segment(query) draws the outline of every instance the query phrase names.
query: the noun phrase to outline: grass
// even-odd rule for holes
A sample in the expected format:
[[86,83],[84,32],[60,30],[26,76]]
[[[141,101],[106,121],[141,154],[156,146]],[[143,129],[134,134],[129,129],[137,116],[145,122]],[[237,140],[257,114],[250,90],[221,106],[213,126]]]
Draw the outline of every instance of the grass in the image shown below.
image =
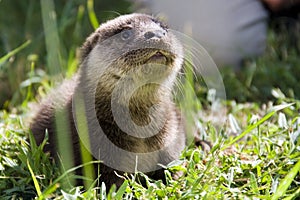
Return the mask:
[[[166,185],[159,180],[151,180],[147,177],[147,187],[143,187],[136,181],[134,176],[129,176],[120,189],[112,188],[106,193],[105,186],[101,187],[100,197],[110,199],[136,198],[141,199],[162,199],[166,197],[173,199],[191,199],[195,198],[208,199],[229,199],[233,198],[242,199],[295,199],[300,196],[299,187],[300,153],[299,128],[300,120],[298,116],[299,103],[295,100],[294,104],[283,104],[278,107],[268,106],[262,109],[254,103],[241,104],[228,101],[231,108],[230,113],[234,119],[225,124],[219,132],[211,122],[202,122],[204,130],[214,144],[210,152],[203,152],[200,147],[191,146],[184,151],[180,159],[166,167],[165,173],[167,178]],[[1,199],[21,198],[26,199],[39,196],[39,199],[50,198],[63,199],[69,197],[81,199],[91,199],[96,198],[96,188],[92,187],[84,192],[80,192],[80,187],[62,188],[60,180],[75,169],[71,169],[62,175],[57,166],[53,164],[48,154],[42,153],[42,147],[37,147],[33,141],[30,147],[25,138],[29,131],[23,120],[24,115],[9,113],[0,111],[1,118],[0,127],[1,135],[0,140],[1,144],[0,173],[0,195]],[[171,174],[182,173],[178,179],[174,179]],[[211,112],[208,109],[200,112]],[[294,114],[296,117],[288,117]],[[234,130],[240,130],[237,134]],[[236,121],[236,124],[231,121]]]
[[[200,136],[212,142],[213,146],[211,150],[206,152],[192,144],[183,151],[180,159],[165,166],[166,184],[159,180],[152,180],[142,174],[146,179],[146,187],[142,186],[136,179],[136,175],[128,175],[119,190],[115,187],[107,188],[103,184],[98,189],[92,185],[84,190],[80,187],[70,186],[66,178],[72,175],[76,168],[67,169],[63,172],[42,149],[43,145],[47,142],[47,138],[41,146],[36,145],[28,130],[28,121],[30,117],[36,96],[43,97],[53,86],[48,69],[43,69],[34,57],[30,58],[30,68],[27,72],[26,80],[19,85],[19,90],[24,94],[17,104],[12,104],[5,109],[0,110],[0,199],[59,199],[209,199],[300,199],[300,120],[299,116],[300,104],[300,89],[298,84],[300,67],[299,48],[282,37],[287,39],[287,33],[280,31],[276,34],[271,28],[268,38],[268,48],[265,55],[256,59],[250,59],[238,74],[227,67],[222,73],[229,99],[220,103],[221,109],[227,109],[225,124],[220,125],[217,118],[211,114],[215,112],[212,100],[207,100],[207,92],[201,86],[196,93],[200,99],[188,98],[185,106],[195,109],[191,120],[196,122]],[[69,76],[75,71],[77,60],[73,49],[65,63],[65,76]],[[24,44],[0,58],[1,63],[6,62],[14,53],[22,53],[22,48],[28,44]],[[97,23],[92,7],[92,1],[88,1],[92,23],[95,27]],[[189,81],[193,86],[198,87],[197,83],[192,82],[190,76]],[[78,167],[90,166],[91,162]],[[178,175],[177,179],[173,178],[174,174]],[[186,88],[187,97],[190,91]]]

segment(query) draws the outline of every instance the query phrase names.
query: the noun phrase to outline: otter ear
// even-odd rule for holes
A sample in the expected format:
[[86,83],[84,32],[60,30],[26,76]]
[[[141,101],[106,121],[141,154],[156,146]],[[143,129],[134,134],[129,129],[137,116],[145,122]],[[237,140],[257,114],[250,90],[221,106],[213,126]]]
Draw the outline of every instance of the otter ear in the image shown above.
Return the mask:
[[99,33],[96,32],[94,33],[90,36],[87,39],[82,46],[80,52],[81,50],[80,57],[81,62],[85,59],[92,50],[96,45],[98,42],[100,37]]
[[163,16],[159,16],[151,18],[152,21],[157,24],[161,26],[164,30],[168,30],[169,28],[166,22],[167,21],[165,17]]

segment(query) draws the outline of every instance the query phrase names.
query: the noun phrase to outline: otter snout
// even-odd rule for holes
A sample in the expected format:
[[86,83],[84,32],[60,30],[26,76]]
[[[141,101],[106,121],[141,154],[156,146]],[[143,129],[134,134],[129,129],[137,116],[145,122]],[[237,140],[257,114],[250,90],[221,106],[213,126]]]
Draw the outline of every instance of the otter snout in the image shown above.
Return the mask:
[[161,30],[157,29],[159,30],[153,30],[147,31],[144,35],[145,39],[150,39],[156,37],[160,39],[161,38],[166,34],[166,31],[165,30]]

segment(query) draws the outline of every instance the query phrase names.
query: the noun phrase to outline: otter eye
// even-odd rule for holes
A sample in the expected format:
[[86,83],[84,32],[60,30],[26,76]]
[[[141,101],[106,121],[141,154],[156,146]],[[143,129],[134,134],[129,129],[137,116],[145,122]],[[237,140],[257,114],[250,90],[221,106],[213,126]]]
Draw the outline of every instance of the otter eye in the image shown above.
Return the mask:
[[133,30],[131,29],[126,29],[121,32],[121,37],[123,40],[127,40],[131,38],[133,34]]

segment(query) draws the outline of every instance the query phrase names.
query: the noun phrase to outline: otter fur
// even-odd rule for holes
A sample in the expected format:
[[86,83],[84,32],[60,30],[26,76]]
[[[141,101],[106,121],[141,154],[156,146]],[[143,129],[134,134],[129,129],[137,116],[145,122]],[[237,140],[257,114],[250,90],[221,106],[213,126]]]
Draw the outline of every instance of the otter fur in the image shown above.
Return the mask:
[[[136,170],[144,172],[155,179],[164,179],[164,173],[159,164],[166,165],[179,157],[185,146],[186,138],[181,116],[172,99],[172,89],[178,73],[181,69],[183,60],[182,46],[166,25],[151,16],[143,14],[129,14],[118,17],[103,24],[87,38],[81,49],[80,68],[73,78],[64,81],[62,85],[50,93],[47,98],[43,99],[30,127],[37,144],[41,144],[47,132],[49,137],[43,151],[50,152],[52,157],[57,158],[59,153],[58,148],[58,140],[63,137],[68,138],[71,142],[71,150],[75,167],[82,164],[81,144],[91,153],[94,160],[101,160],[99,175],[97,166],[94,171],[99,177],[100,182],[104,182],[109,187],[113,184],[120,186],[124,180],[115,174],[121,175],[125,172],[133,174]],[[61,127],[62,123],[66,127]]]

